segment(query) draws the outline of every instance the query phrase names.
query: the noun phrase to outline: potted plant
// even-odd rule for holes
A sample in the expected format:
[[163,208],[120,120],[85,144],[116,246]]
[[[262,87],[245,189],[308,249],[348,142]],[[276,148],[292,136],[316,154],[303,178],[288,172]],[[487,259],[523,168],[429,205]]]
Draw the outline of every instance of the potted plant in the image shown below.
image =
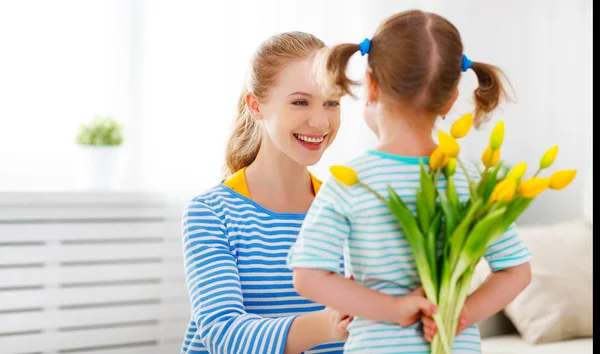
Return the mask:
[[80,125],[75,141],[81,152],[81,168],[79,176],[79,182],[80,186],[86,189],[105,190],[113,188],[115,182],[118,162],[119,153],[124,139],[121,124],[111,116],[106,116],[96,115],[89,123]]

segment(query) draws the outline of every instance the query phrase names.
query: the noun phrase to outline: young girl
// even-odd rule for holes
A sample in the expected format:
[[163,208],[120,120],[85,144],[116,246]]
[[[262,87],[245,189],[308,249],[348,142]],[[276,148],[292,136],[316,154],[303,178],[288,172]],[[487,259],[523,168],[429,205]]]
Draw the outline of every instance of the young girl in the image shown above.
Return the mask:
[[[329,77],[326,83],[338,87],[342,94],[350,94],[351,81],[345,74],[348,61],[356,51],[369,56],[366,75],[367,111],[364,119],[378,138],[380,145],[345,164],[357,171],[360,180],[387,197],[387,186],[391,185],[404,201],[415,209],[415,191],[419,185],[419,159],[428,164],[428,157],[436,147],[432,134],[437,117],[446,115],[458,95],[457,87],[462,73],[472,71],[477,77],[480,86],[475,90],[475,123],[478,127],[497,106],[504,93],[500,70],[490,65],[471,61],[465,56],[459,32],[449,21],[437,15],[420,11],[407,11],[395,15],[382,22],[372,39],[358,44],[343,44],[330,48],[324,55],[323,64]],[[344,186],[331,177],[322,187],[306,217],[297,241],[288,255],[288,265],[294,269],[294,285],[299,294],[354,317],[348,328],[349,335],[345,348],[346,352],[369,353],[429,353],[428,342],[436,331],[429,320],[424,332],[419,323],[397,322],[397,311],[390,306],[420,287],[413,255],[397,221],[384,204],[364,188]],[[496,313],[508,304],[530,281],[529,252],[518,236],[515,227],[511,226],[487,251],[485,257],[493,272],[484,284],[467,299],[458,336],[454,342],[453,353],[480,353],[480,337],[476,323]],[[458,171],[455,179],[460,199],[465,202],[469,195],[465,175]],[[343,253],[346,271],[356,277],[354,282],[336,274],[337,261]],[[468,166],[469,174],[476,178],[476,168]],[[439,181],[438,188],[445,188],[444,178]]]

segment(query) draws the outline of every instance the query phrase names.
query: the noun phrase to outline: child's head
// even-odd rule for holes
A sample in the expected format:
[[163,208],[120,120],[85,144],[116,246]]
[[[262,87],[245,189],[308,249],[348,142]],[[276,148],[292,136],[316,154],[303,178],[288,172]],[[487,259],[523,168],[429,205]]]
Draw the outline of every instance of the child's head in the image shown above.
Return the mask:
[[255,159],[260,149],[264,149],[270,153],[282,153],[297,163],[308,166],[317,163],[325,150],[334,139],[340,124],[339,96],[326,95],[320,90],[314,77],[311,73],[314,54],[325,45],[321,40],[311,34],[300,32],[287,32],[270,37],[258,47],[251,59],[244,87],[238,102],[238,113],[226,151],[226,173],[230,174],[250,165]]
[[461,74],[470,68],[477,76],[479,87],[474,91],[475,107],[474,116],[476,128],[487,120],[489,112],[496,108],[505,91],[501,79],[504,75],[500,69],[494,66],[475,61],[471,63],[465,56],[463,61],[463,46],[459,32],[449,21],[439,15],[415,10],[395,14],[383,21],[372,38],[360,44],[341,44],[328,49],[324,61],[327,77],[327,83],[334,86],[343,94],[351,94],[351,86],[357,84],[346,76],[346,67],[351,56],[359,50],[363,56],[368,53],[367,91],[367,101],[374,99],[390,105],[394,105],[433,117],[444,116],[450,109],[458,94],[457,88]]

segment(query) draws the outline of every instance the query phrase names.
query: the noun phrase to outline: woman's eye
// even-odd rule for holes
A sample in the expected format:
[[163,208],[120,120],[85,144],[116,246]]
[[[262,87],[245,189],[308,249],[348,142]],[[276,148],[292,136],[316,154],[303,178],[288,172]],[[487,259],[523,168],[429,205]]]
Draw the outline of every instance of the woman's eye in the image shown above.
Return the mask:
[[333,101],[328,101],[326,102],[326,106],[331,107],[338,107],[340,105],[339,101],[335,101],[331,100]]
[[308,106],[308,102],[305,100],[298,100],[291,103],[294,105],[299,106]]

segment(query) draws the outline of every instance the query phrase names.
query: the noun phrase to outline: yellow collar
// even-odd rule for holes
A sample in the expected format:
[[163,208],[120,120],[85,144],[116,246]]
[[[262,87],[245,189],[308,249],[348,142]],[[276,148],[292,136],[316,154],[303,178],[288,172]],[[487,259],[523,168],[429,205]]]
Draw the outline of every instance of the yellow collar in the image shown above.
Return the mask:
[[[222,183],[236,192],[244,196],[249,199],[251,199],[246,180],[245,173],[245,168],[242,168],[235,173],[224,181]],[[322,182],[309,172],[311,179],[313,187],[314,194],[317,194],[321,186]]]

